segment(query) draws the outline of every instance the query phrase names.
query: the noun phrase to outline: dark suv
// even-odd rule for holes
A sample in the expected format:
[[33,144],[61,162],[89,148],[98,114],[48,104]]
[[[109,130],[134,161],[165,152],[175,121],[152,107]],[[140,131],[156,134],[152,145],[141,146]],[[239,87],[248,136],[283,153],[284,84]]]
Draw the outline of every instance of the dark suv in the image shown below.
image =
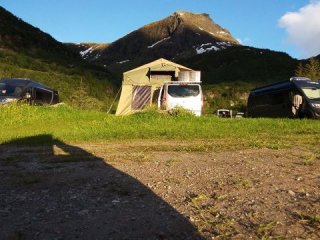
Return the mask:
[[24,79],[17,78],[13,79],[0,79],[0,105],[6,104],[12,102],[23,101],[27,102],[31,104],[55,104],[59,102],[59,95],[57,91],[48,87],[44,85],[33,81],[29,79]]

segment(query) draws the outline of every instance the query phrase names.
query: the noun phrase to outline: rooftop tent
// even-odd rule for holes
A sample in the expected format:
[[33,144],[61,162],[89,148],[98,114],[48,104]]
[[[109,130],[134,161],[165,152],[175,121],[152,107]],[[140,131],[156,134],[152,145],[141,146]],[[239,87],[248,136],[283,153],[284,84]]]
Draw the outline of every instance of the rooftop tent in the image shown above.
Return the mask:
[[194,71],[191,69],[183,66],[169,61],[162,58],[157,60],[134,69],[126,72],[123,74],[122,89],[120,98],[116,113],[116,115],[125,115],[133,113],[151,105],[155,97],[156,93],[165,82],[176,81],[178,80],[179,72],[186,71]]

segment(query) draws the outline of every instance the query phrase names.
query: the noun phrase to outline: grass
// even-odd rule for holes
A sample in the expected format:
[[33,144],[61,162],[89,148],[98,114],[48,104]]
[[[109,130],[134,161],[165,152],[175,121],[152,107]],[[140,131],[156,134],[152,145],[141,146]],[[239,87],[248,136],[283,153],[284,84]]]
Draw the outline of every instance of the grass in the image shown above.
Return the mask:
[[247,178],[246,178],[237,177],[233,179],[234,184],[238,186],[240,186],[246,188],[251,188],[253,185],[253,183],[251,179]]
[[307,214],[299,211],[295,211],[294,210],[293,215],[298,217],[301,221],[307,222],[314,225],[319,225],[320,227],[320,215],[315,215]]
[[318,157],[314,154],[312,154],[304,156],[303,163],[303,165],[308,166],[312,166],[315,162],[315,161],[317,158]]
[[129,116],[116,116],[97,111],[78,110],[67,106],[52,107],[46,106],[11,105],[0,107],[0,119],[2,127],[0,134],[0,143],[12,142],[19,143],[50,143],[55,139],[65,142],[95,142],[121,140],[146,139],[158,140],[157,139],[186,141],[195,140],[201,140],[191,149],[185,149],[192,151],[206,151],[215,149],[265,148],[277,149],[298,146],[302,144],[313,145],[319,142],[320,121],[310,120],[272,119],[221,119],[211,115],[199,117],[194,117],[189,115],[173,116],[161,114],[154,111],[148,111]]

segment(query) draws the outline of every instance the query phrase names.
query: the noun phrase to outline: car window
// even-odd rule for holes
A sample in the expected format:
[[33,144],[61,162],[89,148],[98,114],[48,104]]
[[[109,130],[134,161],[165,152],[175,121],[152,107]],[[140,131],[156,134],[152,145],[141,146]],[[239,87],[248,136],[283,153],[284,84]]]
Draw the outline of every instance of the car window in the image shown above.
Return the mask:
[[310,99],[320,99],[320,88],[315,88],[316,87],[312,88],[302,88],[302,89],[306,96]]
[[3,96],[14,96],[15,88],[16,87],[5,83],[0,83],[0,95]]
[[168,94],[172,97],[183,97],[198,96],[200,92],[200,86],[198,85],[168,85]]

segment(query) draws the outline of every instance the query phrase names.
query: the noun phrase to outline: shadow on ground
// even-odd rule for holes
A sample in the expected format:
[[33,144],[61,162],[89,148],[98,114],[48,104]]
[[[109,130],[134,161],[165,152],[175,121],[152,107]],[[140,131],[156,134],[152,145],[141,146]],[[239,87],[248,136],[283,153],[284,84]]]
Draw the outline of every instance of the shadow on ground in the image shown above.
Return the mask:
[[65,144],[49,135],[41,135],[16,140],[0,145],[0,239],[7,239],[202,239],[194,227],[188,220],[136,179],[114,168],[101,159],[78,147]]

